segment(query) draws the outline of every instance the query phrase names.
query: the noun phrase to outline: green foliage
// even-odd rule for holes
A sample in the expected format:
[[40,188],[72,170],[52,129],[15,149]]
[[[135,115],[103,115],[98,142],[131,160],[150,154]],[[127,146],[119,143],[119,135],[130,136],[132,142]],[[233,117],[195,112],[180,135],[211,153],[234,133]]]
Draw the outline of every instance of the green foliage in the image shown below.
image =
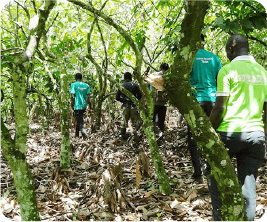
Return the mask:
[[[130,0],[122,1],[109,1],[103,11],[124,25],[140,49],[143,45],[147,50],[143,50],[144,60],[148,63],[157,68],[161,62],[169,62],[172,58],[172,53],[177,49],[180,37],[181,22],[185,13],[183,1],[166,0],[134,2]],[[91,85],[92,97],[97,98],[101,90],[98,75],[93,64],[86,58],[87,50],[86,34],[94,18],[90,13],[80,9],[67,2],[59,2],[49,18],[46,26],[48,30],[46,36],[41,42],[39,47],[46,59],[55,60],[45,53],[46,48],[58,58],[55,64],[49,62],[49,69],[59,89],[60,87],[60,72],[56,64],[63,61],[67,68],[67,73],[72,76],[74,82],[73,74],[77,72],[83,72],[85,81]],[[264,38],[264,30],[266,26],[266,16],[264,8],[258,2],[224,1],[217,1],[212,4],[210,11],[205,20],[206,26],[203,32],[207,35],[206,44],[207,49],[219,55],[224,65],[228,62],[224,50],[227,33],[240,32],[256,38],[260,40]],[[12,117],[12,90],[10,86],[11,80],[9,73],[9,65],[15,62],[14,53],[21,51],[27,44],[28,40],[27,36],[29,32],[28,27],[29,20],[25,11],[15,3],[11,3],[2,12],[1,16],[3,29],[1,33],[2,43],[1,41],[2,51],[1,66],[3,76],[1,86],[7,96],[2,105],[3,118]],[[108,74],[119,83],[122,78],[121,73],[128,71],[132,72],[135,62],[134,54],[128,42],[118,34],[116,30],[106,24],[100,19],[99,22],[107,48],[109,67]],[[56,96],[54,86],[43,67],[42,58],[37,54],[39,60],[33,59],[34,69],[27,82],[29,89],[35,89],[39,92],[44,92],[48,99]],[[92,54],[101,66],[104,56],[104,49],[100,42],[99,31],[94,29],[91,39]],[[251,52],[262,65],[266,59],[266,52],[259,41],[251,41]],[[37,99],[37,93],[32,93],[27,96],[29,108]],[[27,0],[25,4],[31,17],[35,14],[31,3]],[[42,95],[41,100],[45,103],[50,102],[50,107],[55,106],[55,99],[47,100]],[[93,1],[97,8],[101,7],[100,1]],[[108,90],[115,90],[114,86],[108,85]],[[15,24],[20,23],[22,28]],[[38,7],[41,2],[37,2]]]
[[[140,49],[144,46],[147,50],[143,50],[144,60],[154,67],[158,67],[161,62],[169,62],[172,58],[172,54],[177,48],[180,37],[181,22],[185,13],[183,1],[165,0],[136,2],[129,0],[122,1],[109,1],[103,11],[109,14],[127,29]],[[67,2],[59,2],[49,18],[46,26],[48,30],[39,47],[46,59],[55,60],[45,53],[47,49],[58,58],[54,64],[49,62],[49,68],[59,88],[60,84],[60,71],[55,63],[64,62],[67,68],[67,73],[72,76],[78,71],[83,73],[85,79],[91,86],[93,98],[98,96],[100,87],[98,75],[92,63],[86,58],[87,50],[86,34],[94,18],[89,12],[80,9]],[[224,50],[227,33],[241,32],[260,40],[264,38],[264,30],[266,26],[266,16],[264,8],[257,2],[245,1],[217,1],[212,4],[211,9],[205,20],[206,24],[204,32],[207,36],[206,43],[206,48],[219,55],[224,63],[228,62]],[[2,87],[7,97],[1,108],[7,116],[12,116],[12,91],[10,85],[9,65],[15,62],[14,54],[24,48],[27,44],[28,40],[27,36],[29,32],[28,27],[29,19],[25,10],[11,2],[2,12],[1,16],[3,29],[1,33],[2,43],[1,41],[2,51],[1,66],[3,76]],[[100,18],[99,22],[107,48],[109,67],[108,74],[118,82],[122,77],[121,73],[128,71],[132,72],[135,62],[134,54],[126,40],[119,35],[115,29],[107,25]],[[43,67],[42,59],[38,53],[39,60],[33,59],[34,68],[33,73],[28,78],[28,87],[45,93],[48,98],[53,98],[55,94],[54,86]],[[104,56],[104,49],[100,42],[99,31],[94,29],[91,39],[92,54],[101,66]],[[266,58],[264,48],[259,45],[259,41],[252,41],[251,46],[251,53],[263,64]],[[26,1],[25,4],[31,17],[35,14],[34,10],[30,1]],[[28,95],[29,106],[36,101],[36,92]],[[101,1],[94,1],[94,5],[100,9]],[[108,91],[115,87],[108,85]],[[38,7],[42,3],[37,2]],[[42,101],[46,101],[42,95]]]
[[259,3],[255,1],[229,1],[221,2],[219,1],[213,4],[214,8],[212,10],[214,11],[216,18],[209,21],[209,25],[211,25],[213,30],[217,28],[229,33],[237,33],[248,34],[252,32],[256,29],[261,30],[266,27],[266,13],[264,7]]

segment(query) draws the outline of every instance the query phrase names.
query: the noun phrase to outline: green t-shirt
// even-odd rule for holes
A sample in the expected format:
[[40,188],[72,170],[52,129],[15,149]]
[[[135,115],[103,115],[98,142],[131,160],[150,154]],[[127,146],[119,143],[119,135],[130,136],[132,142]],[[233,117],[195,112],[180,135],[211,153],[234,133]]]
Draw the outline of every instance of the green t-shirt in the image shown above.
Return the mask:
[[262,116],[263,105],[267,98],[267,72],[263,67],[256,62],[252,56],[238,56],[229,64],[223,67],[218,74],[217,87],[217,96],[228,96],[225,113],[223,115],[223,119],[217,130],[224,132],[249,132],[259,130],[264,132]]
[[70,91],[71,94],[75,94],[75,99],[74,110],[85,110],[87,105],[87,94],[90,94],[90,89],[89,85],[83,82],[77,81],[76,82],[71,84]]
[[218,56],[208,51],[203,49],[199,49],[197,52],[193,65],[193,68],[191,74],[190,82],[192,86],[196,88],[197,93],[195,93],[194,89],[192,92],[194,93],[196,97],[199,102],[204,101],[208,101],[215,102],[216,100],[216,78],[220,69],[222,68],[221,62]]

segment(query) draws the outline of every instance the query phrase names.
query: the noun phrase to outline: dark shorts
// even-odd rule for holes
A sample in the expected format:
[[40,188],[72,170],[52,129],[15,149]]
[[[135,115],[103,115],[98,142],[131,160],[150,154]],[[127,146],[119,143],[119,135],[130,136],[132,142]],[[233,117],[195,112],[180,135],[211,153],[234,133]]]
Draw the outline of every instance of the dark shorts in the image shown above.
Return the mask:
[[263,131],[245,132],[220,132],[218,131],[225,146],[228,150],[228,152],[231,158],[232,157],[242,155],[246,155],[252,157],[256,159],[263,160],[266,158],[266,149],[265,134]]

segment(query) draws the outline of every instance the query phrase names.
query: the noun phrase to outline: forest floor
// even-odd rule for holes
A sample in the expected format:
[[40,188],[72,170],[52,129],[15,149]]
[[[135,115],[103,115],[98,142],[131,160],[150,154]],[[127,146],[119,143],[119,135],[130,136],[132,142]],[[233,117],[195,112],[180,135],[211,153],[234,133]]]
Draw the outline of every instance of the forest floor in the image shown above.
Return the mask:
[[[41,220],[53,221],[88,220],[106,221],[119,220],[143,220],[147,221],[160,220],[195,221],[212,221],[211,207],[206,178],[202,185],[192,179],[192,166],[187,148],[186,135],[186,126],[178,127],[176,112],[169,113],[166,123],[167,129],[163,135],[158,137],[159,148],[163,158],[165,168],[169,176],[172,189],[171,195],[163,195],[158,192],[158,187],[149,153],[149,147],[144,135],[139,143],[134,142],[133,137],[129,136],[128,141],[121,141],[119,134],[119,123],[102,125],[101,131],[90,133],[86,141],[81,138],[74,138],[74,132],[71,133],[71,143],[72,153],[71,170],[59,170],[61,136],[58,128],[52,124],[44,131],[39,123],[34,123],[30,125],[31,132],[28,137],[27,148],[27,160],[30,166],[36,190]],[[11,172],[1,154],[1,193],[0,208],[6,217],[16,221],[20,220],[19,206],[16,200],[16,193]],[[267,213],[267,168],[266,164],[260,169],[257,181],[257,211],[256,220],[260,219],[262,215]],[[148,175],[144,175],[148,170]]]

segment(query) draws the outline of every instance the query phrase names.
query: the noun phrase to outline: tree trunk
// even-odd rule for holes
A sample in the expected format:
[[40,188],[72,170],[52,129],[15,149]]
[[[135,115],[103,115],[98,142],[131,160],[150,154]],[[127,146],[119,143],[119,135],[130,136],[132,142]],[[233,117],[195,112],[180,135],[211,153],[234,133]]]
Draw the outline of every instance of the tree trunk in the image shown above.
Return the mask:
[[[152,158],[155,169],[155,170],[159,185],[159,189],[161,193],[167,194],[171,193],[171,189],[168,176],[166,173],[162,160],[161,154],[159,152],[158,145],[156,140],[156,136],[153,127],[153,123],[152,119],[153,109],[154,104],[152,99],[149,99],[150,103],[149,104],[147,99],[147,110],[145,110],[141,103],[127,90],[123,87],[122,86],[118,86],[119,90],[120,90],[135,103],[138,108],[141,117],[144,123],[143,127],[145,134],[147,138],[150,149],[150,153]],[[148,88],[147,85],[146,88]]]
[[31,220],[40,220],[34,188],[30,170],[26,161],[26,145],[28,130],[28,119],[26,109],[26,81],[24,73],[27,72],[28,62],[23,62],[25,63],[13,67],[17,70],[12,70],[13,95],[15,118],[15,123],[16,127],[15,132],[15,140],[12,140],[11,136],[8,130],[1,119],[1,133],[2,131],[1,140],[3,153],[12,171],[12,172],[17,193],[18,202],[19,202],[22,220],[28,221]]
[[96,116],[95,129],[98,130],[100,129],[101,124],[102,110],[103,98],[101,95],[98,97],[97,108],[97,112]]
[[19,202],[21,218],[24,221],[35,221],[40,220],[39,215],[39,211],[37,205],[36,197],[35,193],[32,179],[28,164],[27,165],[25,153],[19,151],[15,144],[14,140],[11,139],[11,136],[2,119],[1,120],[1,141],[3,153],[6,160],[7,160],[12,172],[17,193],[17,197]]
[[205,156],[212,170],[212,175],[215,179],[220,193],[221,193],[222,205],[221,211],[222,219],[226,221],[231,220],[237,221],[246,219],[244,207],[244,202],[240,186],[232,164],[223,143],[221,142],[219,137],[211,125],[208,118],[197,102],[195,97],[191,96],[190,74],[197,49],[197,45],[200,41],[200,34],[204,24],[204,19],[208,6],[208,2],[196,1],[188,1],[187,9],[185,17],[182,23],[181,34],[182,37],[179,46],[180,47],[175,56],[170,71],[164,74],[165,88],[171,103],[181,112],[187,121],[191,129],[193,137],[197,143],[202,152]]
[[150,149],[150,153],[152,158],[159,185],[159,191],[165,194],[167,194],[171,193],[171,189],[168,176],[165,171],[161,155],[160,155],[158,146],[153,128],[153,122],[151,121],[147,121],[145,124],[144,130],[149,144]]
[[62,137],[61,148],[61,152],[60,167],[63,168],[70,168],[71,164],[70,155],[70,136],[69,127],[70,103],[69,82],[67,78],[67,74],[61,74],[60,79],[61,77],[61,94],[59,103],[60,105],[61,119],[60,124],[61,122],[61,131]]

